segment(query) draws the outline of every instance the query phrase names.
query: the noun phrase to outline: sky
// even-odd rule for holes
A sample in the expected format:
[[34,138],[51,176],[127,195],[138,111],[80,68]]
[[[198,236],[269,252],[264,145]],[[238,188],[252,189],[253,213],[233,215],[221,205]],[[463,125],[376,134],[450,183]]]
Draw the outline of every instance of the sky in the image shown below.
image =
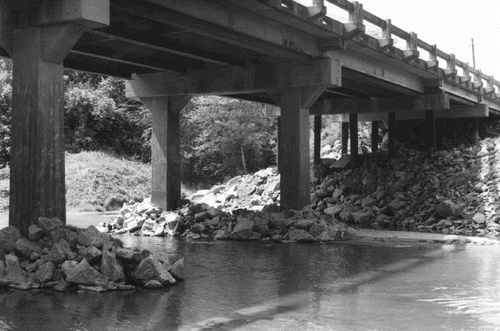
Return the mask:
[[[417,33],[418,38],[430,44],[436,44],[438,48],[448,54],[453,53],[460,60],[473,66],[472,49],[472,39],[474,39],[476,69],[481,69],[483,73],[494,76],[496,80],[500,80],[500,0],[457,0],[453,1],[447,0],[359,0],[365,10],[383,19],[390,18],[393,25],[397,26],[407,32],[413,32]],[[347,19],[347,13],[330,4],[325,0],[327,8],[327,15],[340,21]],[[311,5],[312,0],[297,0],[302,4]],[[445,66],[444,60],[441,60],[440,67]],[[420,57],[426,60],[427,54]]]

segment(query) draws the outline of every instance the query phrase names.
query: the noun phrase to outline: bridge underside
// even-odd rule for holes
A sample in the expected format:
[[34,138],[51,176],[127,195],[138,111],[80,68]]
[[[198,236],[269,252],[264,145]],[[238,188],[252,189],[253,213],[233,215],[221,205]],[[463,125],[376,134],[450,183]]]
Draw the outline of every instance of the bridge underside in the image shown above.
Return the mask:
[[494,92],[456,75],[455,71],[438,68],[436,63],[421,60],[413,53],[392,47],[391,43],[368,36],[359,22],[345,24],[322,16],[322,8],[305,7],[291,1],[265,0],[244,1],[234,0],[205,1],[201,0],[168,1],[156,0],[131,1],[125,0],[23,0],[0,2],[0,54],[14,59],[12,150],[10,224],[17,225],[24,231],[40,216],[65,218],[65,207],[62,69],[67,68],[130,79],[127,89],[128,96],[140,98],[153,114],[152,163],[153,202],[169,210],[179,206],[180,189],[179,114],[192,96],[210,94],[244,99],[273,105],[281,123],[279,133],[280,149],[278,158],[281,172],[281,203],[283,209],[300,208],[309,203],[309,115],[335,115],[338,121],[347,122],[388,120],[393,126],[397,119],[425,119],[433,126],[433,118],[477,118],[500,114],[500,104]]

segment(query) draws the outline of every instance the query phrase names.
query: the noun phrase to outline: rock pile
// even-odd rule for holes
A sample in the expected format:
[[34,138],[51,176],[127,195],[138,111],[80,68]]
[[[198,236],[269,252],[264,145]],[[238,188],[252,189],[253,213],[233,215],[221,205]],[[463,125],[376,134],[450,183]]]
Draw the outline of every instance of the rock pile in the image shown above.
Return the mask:
[[[234,231],[244,227],[249,235],[246,239],[295,240],[295,235],[289,236],[289,231],[300,229],[299,220],[316,219],[315,223],[340,228],[340,222],[361,227],[395,229],[465,235],[500,235],[500,139],[484,139],[478,147],[464,147],[435,152],[431,154],[414,150],[400,149],[397,156],[391,158],[384,154],[363,156],[361,165],[355,168],[333,165],[331,169],[315,170],[315,174],[331,173],[324,178],[314,178],[311,193],[311,204],[302,211],[287,211],[277,214],[279,199],[279,176],[275,169],[269,168],[252,175],[236,177],[224,185],[215,186],[210,190],[196,192],[190,198],[192,204],[174,212],[165,212],[147,202],[125,205],[119,218],[111,224],[107,224],[103,231],[111,230],[116,233],[129,232],[146,235],[184,234],[191,238],[240,239],[245,236],[232,235]],[[352,231],[344,226],[341,231],[347,238]],[[274,226],[280,222],[286,227]],[[313,235],[313,239],[321,238]]]
[[280,177],[276,168],[268,168],[259,171],[251,175],[238,176],[233,178],[223,185],[218,185],[209,190],[202,190],[195,193],[188,197],[189,201],[194,204],[205,204],[226,211],[230,211],[240,209],[244,209],[256,211],[268,210],[274,206],[279,202],[280,190]]
[[355,231],[331,217],[308,208],[298,211],[291,210],[278,213],[268,213],[239,209],[230,213],[206,204],[192,204],[177,211],[163,212],[148,200],[141,203],[125,204],[121,211],[121,216],[109,224],[100,224],[100,231],[110,231],[115,234],[126,233],[149,236],[180,235],[190,239],[211,239],[222,240],[226,239],[243,240],[305,241],[319,241],[323,242],[345,240],[349,238]]
[[397,157],[392,159],[382,156],[366,158],[363,166],[356,169],[345,169],[328,176],[316,187],[312,196],[312,208],[347,223],[352,223],[375,228],[386,227],[407,230],[469,235],[499,235],[500,207],[500,176],[497,172],[500,168],[500,140],[485,139],[479,147],[457,148],[452,150],[435,152],[430,157],[424,153],[410,150],[401,150]]
[[64,225],[58,218],[39,218],[36,225],[29,226],[29,238],[24,238],[16,227],[10,226],[0,230],[0,287],[10,287],[20,289],[29,289],[52,288],[59,291],[74,289],[93,291],[99,292],[111,290],[132,290],[135,286],[156,287],[164,287],[184,278],[183,259],[179,259],[175,256],[164,253],[151,253],[146,250],[124,248],[120,240],[99,231],[94,226],[84,229]]

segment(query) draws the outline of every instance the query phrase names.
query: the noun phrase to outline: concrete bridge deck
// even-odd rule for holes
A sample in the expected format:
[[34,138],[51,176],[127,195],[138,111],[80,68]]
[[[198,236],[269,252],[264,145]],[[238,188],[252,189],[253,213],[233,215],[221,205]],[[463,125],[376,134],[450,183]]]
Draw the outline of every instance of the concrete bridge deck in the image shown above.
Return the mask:
[[[55,216],[65,219],[64,180],[63,101],[62,70],[68,68],[129,79],[127,94],[141,99],[153,113],[153,201],[169,209],[177,207],[180,194],[179,113],[193,95],[214,94],[267,103],[280,116],[279,159],[282,179],[281,200],[283,208],[301,208],[309,202],[309,115],[316,115],[317,128],[323,114],[334,114],[351,129],[351,152],[357,154],[357,120],[373,121],[374,133],[380,120],[389,121],[390,147],[394,149],[394,128],[398,119],[426,119],[429,146],[436,146],[434,118],[476,118],[500,115],[499,81],[438,48],[418,38],[416,33],[403,31],[389,20],[384,20],[364,10],[361,3],[344,0],[325,0],[348,13],[349,22],[340,22],[328,17],[324,0],[311,0],[311,7],[289,0],[50,0],[0,0],[0,55],[13,57],[14,63],[10,223],[25,229],[38,216]],[[366,33],[367,23],[378,28],[380,39]],[[394,44],[394,38],[403,39],[407,45]]]

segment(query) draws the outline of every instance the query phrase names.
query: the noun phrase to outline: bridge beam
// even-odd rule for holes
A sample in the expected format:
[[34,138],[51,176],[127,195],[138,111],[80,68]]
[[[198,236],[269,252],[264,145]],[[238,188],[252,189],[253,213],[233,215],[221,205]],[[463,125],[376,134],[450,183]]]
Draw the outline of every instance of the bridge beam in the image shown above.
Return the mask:
[[3,49],[7,51],[13,59],[13,95],[10,194],[9,224],[18,227],[25,236],[28,232],[28,227],[40,217],[57,217],[64,222],[66,217],[65,210],[64,122],[63,59],[85,30],[106,25],[109,21],[109,2],[97,0],[44,0],[21,5],[11,2],[1,2],[0,8],[1,14],[0,42]]
[[376,97],[369,99],[354,98],[336,99],[334,100],[326,99],[316,103],[310,109],[311,115],[318,115],[360,113],[360,114],[371,113],[400,112],[415,112],[427,110],[441,110],[450,108],[450,99],[446,94],[440,93],[435,94],[427,94],[417,97],[402,96],[392,97]]
[[313,89],[317,86],[340,86],[340,63],[328,59],[318,59],[305,62],[254,65],[247,67],[229,67],[201,70],[193,70],[185,74],[158,73],[135,75],[132,80],[128,81],[126,92],[128,97],[152,97],[178,95],[204,95],[208,94],[217,95],[246,94],[264,92],[271,90],[284,90],[309,87]]
[[190,96],[173,96],[169,97],[162,97],[140,98],[144,104],[152,113],[151,163],[152,167],[152,202],[166,210],[171,210],[180,207],[181,195],[181,165],[180,142],[180,113],[187,104],[191,98]]
[[[489,112],[487,104],[479,104],[475,106],[459,105],[453,105],[448,109],[434,109],[434,118],[439,119],[477,118],[481,118],[488,117]],[[397,121],[408,120],[425,120],[425,113],[423,110],[419,111],[412,111],[409,110],[405,111],[394,111]],[[383,121],[387,121],[388,111],[382,111],[384,112],[360,113],[358,119],[360,122]],[[347,121],[349,117],[349,113],[337,114],[332,115],[332,120],[335,122],[343,122]]]

